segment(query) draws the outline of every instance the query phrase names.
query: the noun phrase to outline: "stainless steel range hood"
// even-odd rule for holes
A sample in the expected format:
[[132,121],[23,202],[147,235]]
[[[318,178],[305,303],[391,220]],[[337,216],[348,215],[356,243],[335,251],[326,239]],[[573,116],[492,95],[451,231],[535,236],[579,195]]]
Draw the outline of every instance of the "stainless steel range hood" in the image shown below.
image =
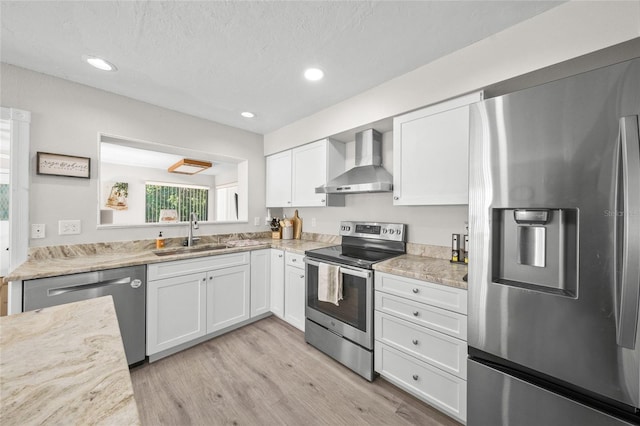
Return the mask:
[[346,193],[357,193],[390,192],[393,188],[393,177],[382,165],[382,134],[374,129],[368,129],[355,134],[355,167],[338,176],[327,183],[326,185],[315,188],[315,193],[343,194]]

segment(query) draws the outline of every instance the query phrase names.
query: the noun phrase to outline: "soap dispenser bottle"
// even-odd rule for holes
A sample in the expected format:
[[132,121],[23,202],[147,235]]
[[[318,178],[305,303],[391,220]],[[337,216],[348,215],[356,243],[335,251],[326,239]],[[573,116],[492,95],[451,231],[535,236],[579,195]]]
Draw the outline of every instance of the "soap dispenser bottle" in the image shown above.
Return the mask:
[[162,232],[159,232],[159,235],[157,239],[156,240],[156,249],[159,249],[164,248],[165,244],[165,240],[162,234]]

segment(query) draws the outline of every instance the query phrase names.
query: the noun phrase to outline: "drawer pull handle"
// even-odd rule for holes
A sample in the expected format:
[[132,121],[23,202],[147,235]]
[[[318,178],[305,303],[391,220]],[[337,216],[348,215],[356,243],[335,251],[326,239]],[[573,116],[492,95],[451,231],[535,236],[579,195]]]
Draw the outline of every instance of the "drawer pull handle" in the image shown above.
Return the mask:
[[296,262],[298,260],[296,258],[292,258],[292,262]]
[[412,377],[414,381],[417,381],[419,377],[417,374],[414,374]]
[[415,288],[412,290],[414,294],[417,294],[419,291],[419,289],[417,288]]
[[418,343],[419,343],[417,339],[413,339],[412,342],[414,345],[418,345]]
[[305,276],[304,275],[300,275],[300,278],[304,278]]
[[413,314],[413,316],[418,317],[419,315],[419,311],[414,311]]
[[277,256],[280,258],[281,258],[284,256],[281,254]]

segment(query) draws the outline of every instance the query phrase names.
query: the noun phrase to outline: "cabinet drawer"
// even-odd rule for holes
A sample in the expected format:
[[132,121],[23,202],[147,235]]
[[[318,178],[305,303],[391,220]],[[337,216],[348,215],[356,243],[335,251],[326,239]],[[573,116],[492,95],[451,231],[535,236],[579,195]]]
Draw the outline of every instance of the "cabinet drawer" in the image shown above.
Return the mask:
[[305,256],[303,255],[290,252],[285,252],[285,261],[286,265],[300,268],[304,268],[304,260],[303,260]]
[[466,381],[427,364],[384,344],[375,342],[375,369],[381,376],[412,394],[464,423],[466,419],[467,394]]
[[376,311],[374,332],[376,340],[403,351],[462,379],[466,379],[466,369],[467,347],[466,342],[459,340],[438,332],[380,312]]
[[404,319],[411,322],[446,334],[465,341],[467,340],[467,316],[454,312],[411,300],[378,291],[375,291],[375,309],[382,312]]
[[249,264],[250,252],[244,252],[221,255],[181,260],[152,264],[148,265],[148,281],[167,278],[193,273],[205,272],[217,269],[241,265],[245,264]]
[[461,289],[414,279],[380,272],[376,272],[375,277],[375,289],[381,291],[399,296],[408,298],[412,300],[429,304],[438,307],[467,315],[467,291]]

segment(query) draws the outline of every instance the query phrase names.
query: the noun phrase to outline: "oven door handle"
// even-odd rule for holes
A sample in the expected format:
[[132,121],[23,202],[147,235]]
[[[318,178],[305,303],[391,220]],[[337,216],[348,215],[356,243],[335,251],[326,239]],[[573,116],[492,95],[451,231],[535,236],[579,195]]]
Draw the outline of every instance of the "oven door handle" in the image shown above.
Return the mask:
[[[349,275],[355,276],[360,278],[369,279],[372,277],[372,271],[368,270],[353,269],[347,266],[332,262],[321,262],[324,263],[334,265],[340,267],[340,272],[344,274]],[[319,266],[319,262],[312,260],[308,257],[305,257],[304,260],[307,264],[314,266]]]

